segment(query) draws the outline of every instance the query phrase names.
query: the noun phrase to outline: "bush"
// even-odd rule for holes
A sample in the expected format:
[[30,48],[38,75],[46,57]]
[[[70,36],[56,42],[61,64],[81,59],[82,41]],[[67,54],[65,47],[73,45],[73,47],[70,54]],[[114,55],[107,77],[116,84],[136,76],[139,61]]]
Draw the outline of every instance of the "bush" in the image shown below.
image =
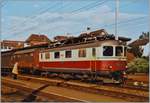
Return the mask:
[[137,58],[135,59],[129,63],[128,64],[128,68],[127,72],[130,73],[148,73],[149,71],[149,61],[143,58]]

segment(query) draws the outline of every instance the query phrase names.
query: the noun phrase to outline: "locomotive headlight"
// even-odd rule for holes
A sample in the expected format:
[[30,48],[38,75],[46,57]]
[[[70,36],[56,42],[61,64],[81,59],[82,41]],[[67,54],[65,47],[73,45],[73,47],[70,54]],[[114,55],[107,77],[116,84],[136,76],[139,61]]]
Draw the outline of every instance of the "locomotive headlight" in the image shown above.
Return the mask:
[[112,69],[112,66],[109,66],[110,69]]

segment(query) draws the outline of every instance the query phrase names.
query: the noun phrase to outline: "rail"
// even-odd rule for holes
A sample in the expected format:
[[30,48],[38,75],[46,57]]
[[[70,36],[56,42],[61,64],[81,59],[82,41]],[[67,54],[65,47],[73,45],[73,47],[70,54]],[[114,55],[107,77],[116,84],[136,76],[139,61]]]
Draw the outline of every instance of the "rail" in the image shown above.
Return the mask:
[[19,77],[19,79],[29,81],[43,83],[49,83],[51,85],[55,85],[67,88],[69,88],[82,91],[87,92],[95,93],[97,94],[101,94],[105,95],[119,98],[124,99],[130,101],[148,101],[149,97],[148,98],[149,93],[148,91],[134,90],[127,88],[112,87],[108,86],[101,86],[93,84],[83,83],[79,83],[68,81],[52,79],[44,78],[38,78],[34,77],[22,76],[21,75],[17,77]]
[[[40,87],[35,86],[31,85],[33,86],[26,85],[28,84],[17,82],[19,81],[7,79],[2,77],[2,84],[5,85],[6,85],[13,88],[18,88],[23,91],[25,91],[31,93],[21,101],[26,102],[27,102],[35,100],[36,96],[44,96],[49,98],[53,98],[55,100],[63,102],[71,102],[69,101],[74,102],[85,102],[84,100],[80,100],[76,98],[68,97],[61,95],[53,93],[46,92],[42,91],[41,90],[47,87],[48,86],[49,86],[47,83],[43,85],[39,88]],[[39,89],[36,89],[37,88]]]

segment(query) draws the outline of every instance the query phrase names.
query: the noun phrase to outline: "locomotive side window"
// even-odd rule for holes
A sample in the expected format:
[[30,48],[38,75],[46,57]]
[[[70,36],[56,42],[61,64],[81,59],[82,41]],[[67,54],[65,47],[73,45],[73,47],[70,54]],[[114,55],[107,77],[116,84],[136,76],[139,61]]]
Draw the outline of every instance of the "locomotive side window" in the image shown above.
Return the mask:
[[45,54],[45,59],[50,59],[50,54],[51,53],[47,52]]
[[33,53],[30,53],[30,56],[33,56]]
[[60,52],[55,52],[54,54],[54,58],[60,58]]
[[67,58],[71,58],[72,54],[72,52],[70,51],[65,51],[65,57]]
[[96,55],[96,48],[92,48],[92,56],[95,57]]
[[128,47],[124,47],[124,56],[126,56],[127,48]]
[[43,53],[41,53],[41,61],[43,58]]
[[113,47],[111,46],[104,46],[103,49],[103,56],[113,56]]
[[121,46],[117,46],[116,49],[115,55],[118,56],[123,56],[123,48]]
[[78,53],[78,56],[81,57],[86,57],[86,49],[80,49]]

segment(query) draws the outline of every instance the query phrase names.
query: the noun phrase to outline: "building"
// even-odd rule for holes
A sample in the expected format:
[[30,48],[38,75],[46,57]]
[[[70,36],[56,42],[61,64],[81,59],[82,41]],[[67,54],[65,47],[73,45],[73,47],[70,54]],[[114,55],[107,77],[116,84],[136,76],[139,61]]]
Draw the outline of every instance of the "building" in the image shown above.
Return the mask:
[[30,36],[29,37],[26,41],[19,41],[7,40],[3,40],[1,43],[1,51],[6,51],[14,49],[21,48],[29,46],[37,45],[46,44],[50,42],[51,42],[48,38],[48,37],[44,35],[33,34]]
[[133,53],[129,52],[127,52],[127,61],[128,63],[135,59],[136,58]]
[[143,53],[143,56],[148,56],[149,54],[149,38],[147,37],[144,38],[136,40],[129,44],[130,47],[139,47],[140,48],[142,53]]
[[6,51],[10,50],[24,47],[24,41],[19,41],[7,40],[3,40],[1,43],[1,51]]
[[87,36],[98,36],[102,35],[100,36],[107,35],[108,34],[105,29],[101,29],[99,30],[93,31],[87,30],[87,31],[80,34],[81,38],[83,36],[89,35]]
[[137,46],[144,46],[149,42],[149,38],[145,38],[141,39],[138,39],[129,44],[130,47]]
[[30,46],[44,44],[52,42],[51,41],[47,36],[43,35],[35,34],[31,34],[31,36],[29,36],[25,42],[25,46]]
[[54,41],[58,41],[65,40],[69,38],[68,36],[55,36],[54,39]]

